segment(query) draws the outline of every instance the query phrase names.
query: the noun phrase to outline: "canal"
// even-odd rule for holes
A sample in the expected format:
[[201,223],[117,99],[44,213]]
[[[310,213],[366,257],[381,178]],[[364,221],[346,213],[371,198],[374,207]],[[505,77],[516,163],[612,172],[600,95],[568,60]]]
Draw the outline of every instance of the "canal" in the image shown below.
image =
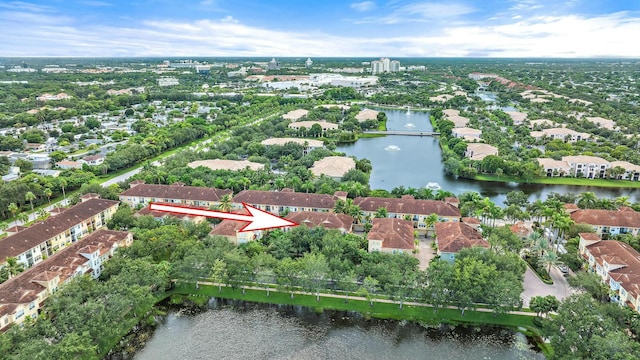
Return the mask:
[[462,327],[452,328],[444,326],[424,327],[412,322],[370,319],[365,319],[356,313],[329,311],[319,313],[307,308],[286,306],[247,304],[234,307],[224,306],[212,299],[209,310],[195,315],[185,315],[178,312],[171,312],[143,348],[133,358],[139,360],[178,359],[379,359],[494,359],[544,359],[543,355],[532,350],[525,336],[508,329],[492,327]]
[[[550,193],[576,193],[591,191],[602,197],[614,198],[620,196],[629,196],[631,202],[640,202],[640,193],[635,189],[607,188],[581,186],[483,182],[457,178],[444,174],[438,138],[432,137],[402,136],[390,136],[360,139],[355,143],[338,146],[337,150],[360,158],[366,158],[371,161],[373,169],[370,179],[370,188],[390,190],[399,186],[419,188],[424,187],[431,183],[455,194],[459,194],[466,191],[474,191],[489,198],[497,204],[502,206],[508,192],[514,190],[520,190],[529,195],[529,200],[534,201],[538,199],[545,200]],[[397,110],[384,110],[388,117],[387,128],[392,130],[433,131],[428,112]]]

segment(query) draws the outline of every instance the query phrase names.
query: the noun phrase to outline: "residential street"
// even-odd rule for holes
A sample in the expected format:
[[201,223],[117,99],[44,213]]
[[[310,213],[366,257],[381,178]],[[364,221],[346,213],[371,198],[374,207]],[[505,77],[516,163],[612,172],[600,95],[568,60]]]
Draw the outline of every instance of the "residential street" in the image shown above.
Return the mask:
[[[138,173],[142,170],[142,166],[138,168],[130,171],[120,175],[101,184],[104,187],[110,186],[112,184],[116,184],[129,178]],[[52,209],[57,206],[64,206],[67,204],[67,200],[63,200],[56,203],[52,203],[43,209],[47,211],[53,210]],[[15,221],[8,224],[9,227],[13,227],[17,225],[21,225],[24,224],[20,221]],[[29,221],[34,221],[37,217],[37,213],[29,213]]]

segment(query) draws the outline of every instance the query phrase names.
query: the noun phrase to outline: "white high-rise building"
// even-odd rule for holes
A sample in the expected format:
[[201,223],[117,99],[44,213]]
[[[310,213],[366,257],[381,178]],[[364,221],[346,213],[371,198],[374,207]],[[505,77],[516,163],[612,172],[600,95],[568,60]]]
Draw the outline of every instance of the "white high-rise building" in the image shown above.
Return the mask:
[[396,60],[394,60],[390,62],[390,66],[389,71],[392,72],[399,72],[400,70],[400,62]]
[[305,66],[308,68],[310,68],[312,66],[313,62],[309,57],[305,62]]
[[392,61],[388,58],[381,58],[380,60],[376,60],[371,62],[371,66],[372,74],[373,75],[385,72],[398,72],[400,69],[400,62],[396,60]]

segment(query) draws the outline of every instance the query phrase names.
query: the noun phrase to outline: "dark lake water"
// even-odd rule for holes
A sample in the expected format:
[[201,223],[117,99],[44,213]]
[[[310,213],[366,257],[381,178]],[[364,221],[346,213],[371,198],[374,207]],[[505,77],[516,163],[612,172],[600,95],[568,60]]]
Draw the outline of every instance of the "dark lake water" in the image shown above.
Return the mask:
[[380,320],[366,320],[357,314],[327,311],[319,314],[312,310],[298,307],[278,307],[268,308],[264,305],[250,305],[240,308],[213,308],[196,315],[180,315],[174,312],[169,314],[164,323],[160,325],[146,346],[135,355],[136,360],[183,359],[376,359],[454,359],[458,360],[477,359],[509,360],[514,359],[545,359],[542,355],[531,350],[524,336],[507,329],[467,327],[428,329],[415,323]]
[[[528,194],[530,201],[545,200],[550,192],[565,193],[591,191],[602,197],[614,198],[620,196],[629,196],[631,201],[640,203],[640,192],[636,189],[607,188],[578,186],[482,182],[455,178],[444,174],[441,159],[441,151],[437,137],[402,136],[389,135],[384,137],[361,139],[352,144],[338,146],[338,150],[357,157],[370,159],[373,169],[370,180],[371,189],[390,189],[400,186],[420,188],[434,181],[443,189],[457,194],[467,191],[474,191],[488,197],[498,205],[502,205],[507,193],[512,190],[521,190]],[[432,131],[428,112],[392,110],[384,110],[388,118],[387,126],[388,130]]]

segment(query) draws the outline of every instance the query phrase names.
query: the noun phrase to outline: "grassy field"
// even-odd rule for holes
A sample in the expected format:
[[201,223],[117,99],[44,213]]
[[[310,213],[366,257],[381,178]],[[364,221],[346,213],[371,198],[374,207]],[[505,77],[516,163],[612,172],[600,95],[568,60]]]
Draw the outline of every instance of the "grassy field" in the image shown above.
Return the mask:
[[201,285],[197,291],[195,285],[180,283],[171,292],[175,294],[212,297],[241,300],[250,302],[295,305],[313,308],[319,311],[325,309],[351,311],[356,311],[365,315],[377,318],[417,321],[432,324],[448,323],[453,324],[480,324],[506,326],[516,328],[520,326],[534,331],[533,316],[510,314],[495,315],[491,312],[485,312],[466,310],[464,316],[458,309],[440,309],[435,313],[433,307],[426,306],[404,305],[401,310],[398,303],[389,303],[375,302],[371,307],[367,301],[351,299],[347,302],[342,298],[322,297],[317,301],[315,295],[297,294],[291,298],[289,293],[271,291],[269,296],[262,290],[247,289],[243,295],[241,289],[234,289],[224,286],[220,292],[217,286]]
[[599,179],[574,178],[566,177],[540,177],[527,180],[524,179],[506,176],[501,176],[482,174],[475,176],[474,180],[482,181],[505,182],[530,183],[535,184],[563,185],[582,186],[602,187],[617,188],[640,188],[640,181],[619,180]]

